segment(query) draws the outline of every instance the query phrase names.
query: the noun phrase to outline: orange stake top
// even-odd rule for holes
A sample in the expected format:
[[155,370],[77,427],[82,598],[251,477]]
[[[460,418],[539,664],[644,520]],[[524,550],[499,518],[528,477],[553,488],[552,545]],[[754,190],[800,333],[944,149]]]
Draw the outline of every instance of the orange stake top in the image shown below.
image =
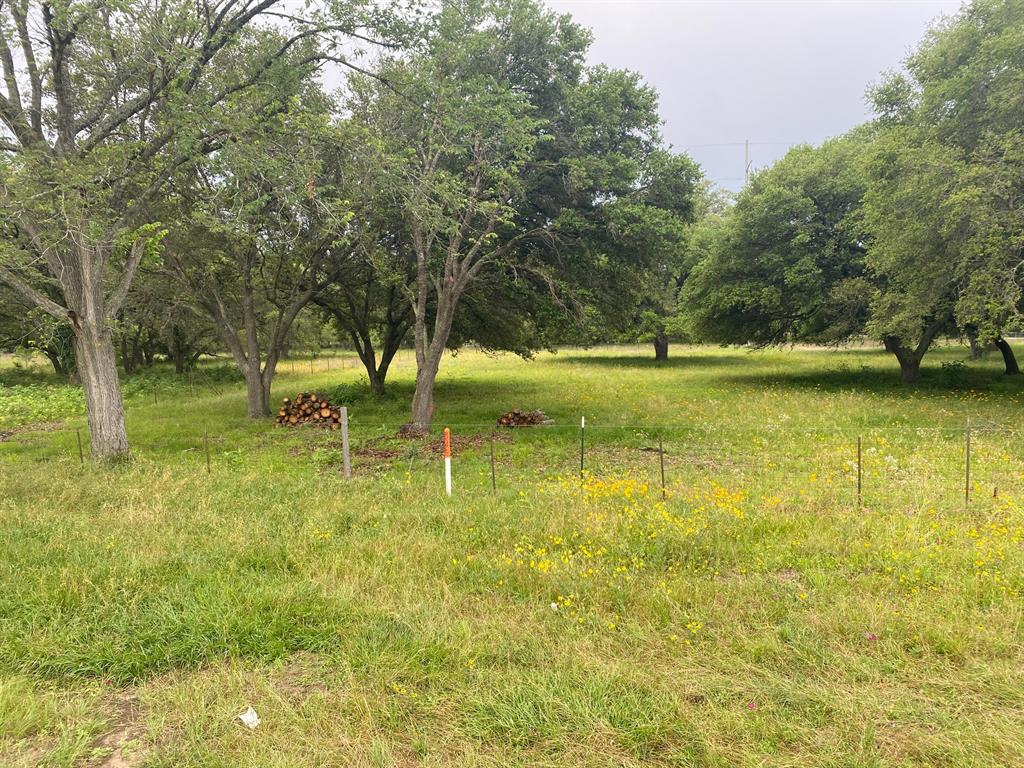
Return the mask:
[[445,427],[444,430],[444,458],[451,458],[451,436],[449,428]]

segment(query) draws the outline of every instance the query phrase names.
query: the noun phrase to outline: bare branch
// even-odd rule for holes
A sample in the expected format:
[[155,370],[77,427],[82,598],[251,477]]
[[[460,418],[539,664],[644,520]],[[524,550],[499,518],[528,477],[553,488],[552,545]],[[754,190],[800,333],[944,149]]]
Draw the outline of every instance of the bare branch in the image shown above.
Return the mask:
[[37,138],[31,127],[24,119],[24,113],[12,103],[7,97],[0,94],[0,119],[10,130],[23,148],[27,148],[34,144]]
[[0,36],[0,67],[2,69],[7,89],[8,98],[14,110],[20,114],[23,110],[20,91],[18,85],[12,52],[5,37]]
[[43,86],[28,31],[27,20],[27,6],[25,0],[12,0],[10,7],[16,25],[30,83],[31,91],[30,124],[39,139],[43,139],[42,126],[42,96]]
[[107,314],[109,318],[115,318],[121,309],[130,289],[132,281],[144,254],[146,241],[140,237],[134,241],[128,258],[122,272],[120,280],[116,288],[111,294],[107,301]]
[[[255,5],[246,2],[236,15],[228,17],[228,13],[238,2],[227,3],[211,26],[203,40],[197,44],[198,55],[194,57],[187,77],[181,85],[183,93],[192,93],[198,84],[206,67],[216,54],[230,42],[253,18],[281,0],[263,0]],[[95,129],[81,144],[83,150],[87,151],[100,143],[126,123],[162,97],[172,82],[176,82],[179,71],[169,67],[164,76],[155,82],[155,86],[129,100],[97,123]]]
[[49,314],[58,320],[67,321],[69,316],[68,310],[55,302],[31,286],[6,267],[0,266],[0,281],[8,286],[19,294],[25,299]]

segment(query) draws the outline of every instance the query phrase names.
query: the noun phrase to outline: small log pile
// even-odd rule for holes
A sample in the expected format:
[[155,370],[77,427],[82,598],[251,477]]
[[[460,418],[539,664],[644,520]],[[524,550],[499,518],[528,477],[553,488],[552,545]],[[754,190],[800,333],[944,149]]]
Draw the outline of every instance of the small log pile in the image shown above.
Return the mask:
[[293,427],[302,424],[310,424],[336,430],[341,428],[340,420],[341,414],[340,408],[332,405],[323,397],[317,394],[305,392],[297,394],[293,400],[285,397],[275,419],[275,426]]
[[541,410],[526,411],[514,410],[506,413],[499,417],[496,424],[501,427],[513,427],[528,426],[549,425],[554,423],[552,419],[548,418]]

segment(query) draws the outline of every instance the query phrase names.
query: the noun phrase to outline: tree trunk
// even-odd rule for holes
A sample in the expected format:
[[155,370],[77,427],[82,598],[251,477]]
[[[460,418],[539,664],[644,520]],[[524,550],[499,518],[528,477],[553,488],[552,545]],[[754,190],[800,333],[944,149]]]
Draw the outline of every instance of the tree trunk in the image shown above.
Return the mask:
[[134,371],[134,359],[129,350],[127,335],[122,333],[120,337],[120,353],[122,365],[126,376],[130,376]]
[[247,417],[256,419],[270,416],[270,377],[265,377],[261,375],[257,365],[255,371],[247,372],[245,376],[247,391]]
[[887,337],[884,341],[886,350],[895,355],[900,365],[902,381],[906,384],[912,384],[918,382],[920,375],[920,366],[923,355],[904,346],[897,337]]
[[968,339],[970,350],[970,360],[975,361],[983,359],[984,351],[983,346],[979,343],[977,331],[972,327],[966,328],[966,335]]
[[390,345],[386,345],[382,351],[380,362],[377,367],[377,376],[379,379],[379,389],[373,389],[375,395],[383,395],[385,390],[385,383],[388,370],[394,358],[398,351],[398,343]]
[[364,339],[354,332],[351,334],[357,353],[367,373],[370,389],[374,395],[380,396],[384,395],[386,378],[389,367],[398,349],[398,345],[404,336],[404,331],[397,343],[391,338],[385,340],[380,359],[378,363],[375,351],[367,333]]
[[1003,337],[999,337],[994,342],[1002,355],[1004,363],[1006,375],[1020,375],[1020,370],[1011,346]]
[[59,353],[55,350],[51,348],[46,348],[44,352],[50,361],[56,375],[63,377],[68,376],[68,374],[63,365]]
[[380,396],[384,394],[385,386],[385,378],[373,365],[366,365],[371,393],[376,396]]
[[91,439],[92,454],[95,458],[104,459],[127,456],[128,450],[123,404],[116,363],[116,356],[111,332],[102,319],[79,318],[75,326],[75,347],[78,373],[83,387]]
[[433,392],[436,378],[452,327],[455,307],[461,294],[461,289],[451,288],[449,292],[442,293],[438,300],[437,313],[434,320],[433,333],[428,344],[425,323],[421,323],[419,314],[416,319],[416,340],[417,370],[416,385],[412,405],[412,427],[418,431],[428,432],[432,426],[433,408]]
[[654,338],[655,360],[658,361],[668,361],[669,340],[667,336],[663,334],[659,334]]
[[411,421],[414,428],[421,431],[429,431],[432,425],[433,407],[433,391],[444,347],[440,346],[439,352],[435,353],[433,349],[428,350],[424,363],[417,368],[416,386],[412,402]]
[[918,382],[920,377],[920,360],[914,359],[905,360],[900,358],[901,374],[901,378],[904,384],[913,384]]

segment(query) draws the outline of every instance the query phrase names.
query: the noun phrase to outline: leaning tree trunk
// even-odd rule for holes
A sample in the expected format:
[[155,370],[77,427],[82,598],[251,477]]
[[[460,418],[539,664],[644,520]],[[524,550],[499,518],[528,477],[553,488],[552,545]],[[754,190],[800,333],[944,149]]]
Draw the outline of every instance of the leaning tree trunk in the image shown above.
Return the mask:
[[655,336],[653,343],[655,351],[655,361],[668,361],[669,340],[666,334],[661,333]]
[[104,320],[91,317],[77,318],[74,326],[77,371],[83,387],[91,439],[92,455],[96,458],[104,459],[126,456],[128,452],[123,403],[118,374],[115,350],[111,332]]
[[44,351],[45,354],[50,361],[56,375],[63,377],[68,376],[68,373],[64,367],[59,353],[51,348],[47,347]]
[[1003,337],[999,337],[994,342],[996,346],[1002,354],[1006,375],[1020,375],[1020,370],[1011,346]]
[[432,336],[428,343],[425,323],[423,319],[425,312],[417,312],[415,334],[417,365],[416,387],[413,398],[411,426],[416,431],[426,432],[431,429],[433,413],[433,392],[442,357],[446,348],[453,322],[455,307],[461,294],[461,289],[453,288],[450,293],[442,294],[439,298]]

